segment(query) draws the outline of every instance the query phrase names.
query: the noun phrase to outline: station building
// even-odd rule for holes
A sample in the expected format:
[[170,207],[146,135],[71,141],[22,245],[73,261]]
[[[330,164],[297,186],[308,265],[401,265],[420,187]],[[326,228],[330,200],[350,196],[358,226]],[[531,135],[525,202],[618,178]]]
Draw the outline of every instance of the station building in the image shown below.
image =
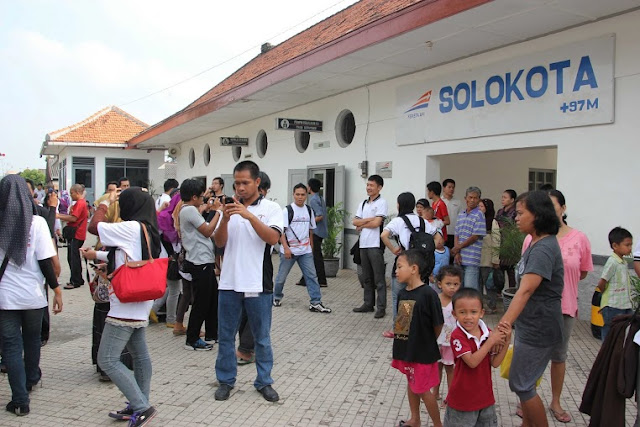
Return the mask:
[[[198,177],[209,181],[218,174],[228,179],[236,162],[250,158],[272,177],[271,197],[283,206],[291,201],[291,187],[313,176],[321,179],[328,204],[342,203],[353,215],[365,197],[366,176],[377,173],[385,178],[383,193],[393,214],[397,195],[405,190],[423,198],[427,181],[455,178],[457,198],[462,199],[467,186],[478,186],[499,208],[501,192],[511,187],[519,193],[550,183],[566,195],[569,225],[587,233],[597,260],[611,253],[606,237],[612,227],[622,225],[640,238],[640,202],[633,184],[640,181],[640,0],[413,0],[363,0],[274,47],[266,45],[256,57],[184,109],[149,128],[129,141],[130,148],[168,149],[177,160],[179,178]],[[356,241],[356,233],[348,220],[345,247]]]

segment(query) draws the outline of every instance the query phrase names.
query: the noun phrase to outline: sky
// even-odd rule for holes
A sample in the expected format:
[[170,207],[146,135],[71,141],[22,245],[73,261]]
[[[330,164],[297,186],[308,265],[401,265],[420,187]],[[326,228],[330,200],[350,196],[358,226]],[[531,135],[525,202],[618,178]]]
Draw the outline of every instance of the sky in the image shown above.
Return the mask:
[[266,42],[277,44],[329,16],[353,4],[356,0],[318,0],[303,2],[298,0],[242,1],[187,0],[183,1],[149,0],[0,0],[0,125],[4,135],[0,140],[0,172],[45,167],[44,159],[38,156],[46,134],[73,124],[110,105],[115,105],[151,125],[180,110],[260,53],[260,46]]

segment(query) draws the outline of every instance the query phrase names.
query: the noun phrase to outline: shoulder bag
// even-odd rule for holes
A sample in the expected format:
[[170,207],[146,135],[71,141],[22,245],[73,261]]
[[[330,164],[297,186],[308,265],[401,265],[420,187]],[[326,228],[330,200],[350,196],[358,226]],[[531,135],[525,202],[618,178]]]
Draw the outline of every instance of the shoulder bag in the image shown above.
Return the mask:
[[124,303],[139,302],[157,299],[163,296],[165,292],[167,280],[168,258],[161,258],[153,259],[148,233],[145,224],[140,224],[142,228],[148,250],[149,259],[140,261],[129,261],[125,252],[125,263],[114,271],[110,278],[113,289],[119,300]]

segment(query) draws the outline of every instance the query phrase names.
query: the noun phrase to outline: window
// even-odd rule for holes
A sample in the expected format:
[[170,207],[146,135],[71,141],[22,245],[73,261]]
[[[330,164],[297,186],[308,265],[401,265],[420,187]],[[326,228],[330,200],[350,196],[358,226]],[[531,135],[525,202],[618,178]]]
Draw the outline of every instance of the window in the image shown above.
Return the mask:
[[105,161],[106,169],[105,178],[105,182],[116,181],[121,177],[125,177],[129,178],[131,185],[136,186],[147,187],[149,184],[149,160],[132,159],[110,158],[106,158]]
[[66,168],[67,164],[67,159],[65,158],[60,162],[59,169],[59,189],[62,190],[67,190],[67,172]]
[[547,169],[529,169],[528,189],[531,191],[538,190],[543,185],[549,184],[555,188],[556,186],[556,171]]
[[355,135],[356,127],[355,119],[353,113],[349,110],[345,109],[338,115],[335,128],[336,132],[336,136],[338,144],[342,147],[346,147],[351,144],[353,140]]
[[193,168],[195,164],[195,152],[194,148],[191,148],[189,152],[189,164],[190,168]]
[[211,152],[209,144],[205,144],[203,154],[204,165],[207,166],[209,165],[211,157]]
[[268,141],[266,132],[264,130],[260,130],[257,135],[256,142],[257,153],[260,158],[264,157],[267,151],[268,145]]
[[234,161],[238,162],[240,158],[242,153],[242,146],[233,146],[232,149],[232,154]]
[[294,137],[295,141],[295,145],[298,152],[303,153],[306,151],[309,145],[310,139],[310,133],[306,131],[295,131]]

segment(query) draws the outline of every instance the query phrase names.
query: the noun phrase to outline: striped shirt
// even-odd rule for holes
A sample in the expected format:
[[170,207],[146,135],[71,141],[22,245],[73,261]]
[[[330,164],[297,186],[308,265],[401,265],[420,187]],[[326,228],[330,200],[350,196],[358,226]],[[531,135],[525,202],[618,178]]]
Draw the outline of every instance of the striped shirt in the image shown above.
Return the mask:
[[[466,209],[459,212],[455,229],[455,234],[458,238],[458,243],[461,244],[474,235],[482,236],[486,236],[486,223],[484,214],[476,207],[469,213]],[[481,261],[482,243],[483,239],[479,238],[477,241],[461,250],[462,266],[479,266]]]

